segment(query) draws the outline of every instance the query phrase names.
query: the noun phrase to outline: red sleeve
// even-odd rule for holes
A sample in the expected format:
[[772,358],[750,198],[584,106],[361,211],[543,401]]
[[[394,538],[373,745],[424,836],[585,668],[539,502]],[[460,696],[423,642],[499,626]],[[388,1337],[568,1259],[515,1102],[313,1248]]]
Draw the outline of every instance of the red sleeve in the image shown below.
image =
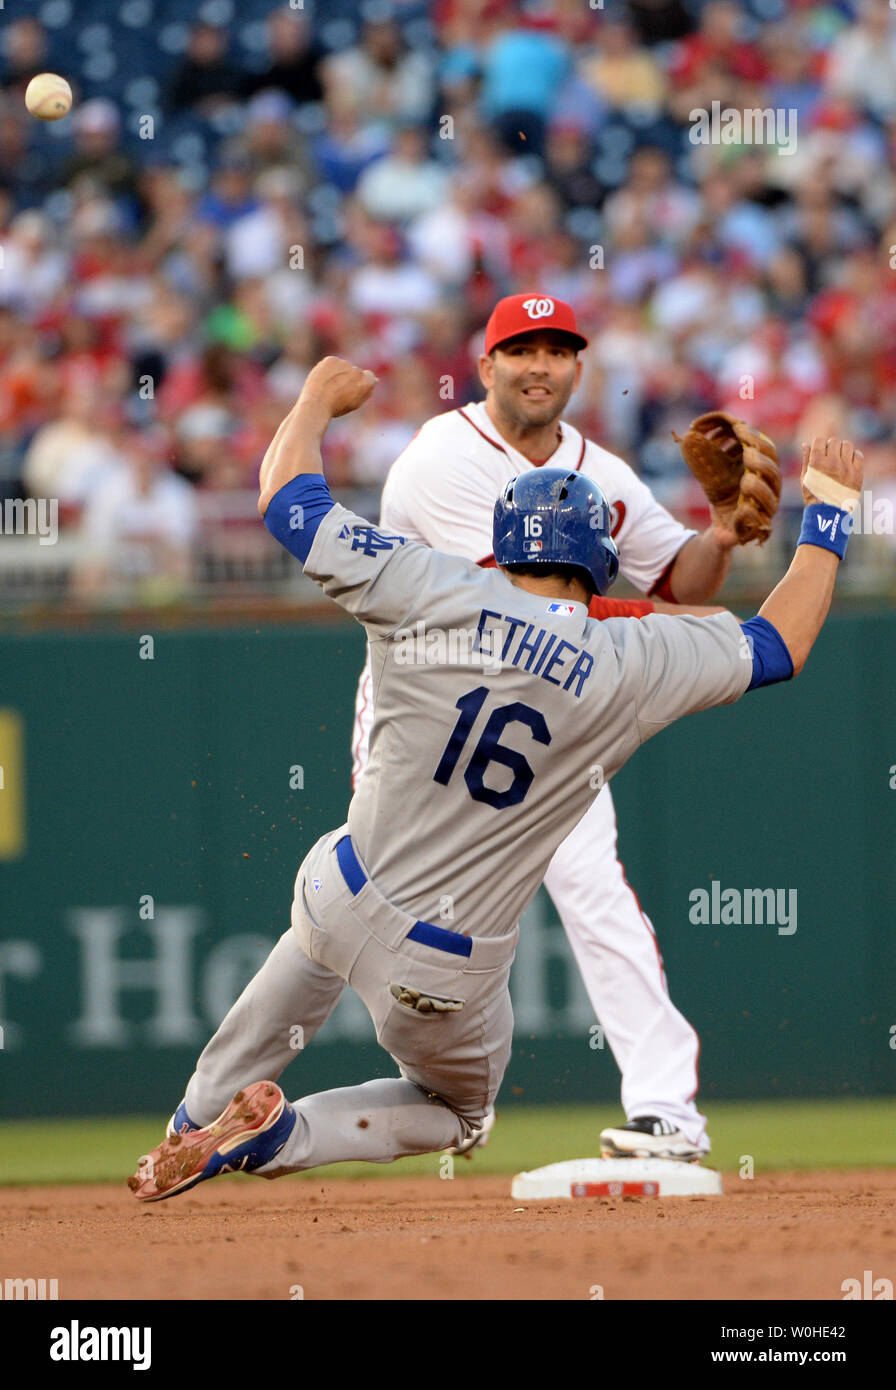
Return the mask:
[[602,620],[612,617],[631,617],[640,618],[655,611],[654,604],[648,600],[617,600],[595,595],[591,600],[588,610],[589,617]]

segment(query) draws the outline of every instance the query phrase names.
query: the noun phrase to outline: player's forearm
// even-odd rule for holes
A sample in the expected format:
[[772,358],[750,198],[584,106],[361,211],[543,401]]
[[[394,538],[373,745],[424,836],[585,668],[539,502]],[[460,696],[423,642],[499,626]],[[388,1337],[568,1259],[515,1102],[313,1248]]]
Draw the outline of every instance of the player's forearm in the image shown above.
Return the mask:
[[328,407],[315,398],[307,399],[301,396],[280,426],[262,461],[259,478],[260,493],[259,512],[263,517],[272,498],[287,482],[302,474],[323,474],[321,448],[323,437],[332,418]]
[[829,611],[836,575],[852,530],[852,514],[863,480],[863,455],[851,442],[832,437],[818,437],[803,445],[802,491],[806,506],[796,553],[787,574],[763,605],[757,617],[744,624],[744,632],[751,641],[754,660],[754,685],[770,683],[801,671]]
[[773,625],[787,647],[796,674],[802,669],[829,611],[840,560],[836,554],[812,545],[799,545],[787,573],[759,610],[759,616]]
[[375,374],[329,355],[314,366],[308,376],[298,401],[279,428],[262,462],[259,481],[260,489],[259,511],[264,517],[272,498],[294,479],[303,475],[323,475],[321,444],[328,425],[333,419],[357,409],[368,399],[376,384]]
[[681,604],[700,604],[715,594],[724,582],[729,570],[731,547],[721,541],[714,526],[689,539],[679,552],[669,573],[663,597],[671,596],[675,602]]

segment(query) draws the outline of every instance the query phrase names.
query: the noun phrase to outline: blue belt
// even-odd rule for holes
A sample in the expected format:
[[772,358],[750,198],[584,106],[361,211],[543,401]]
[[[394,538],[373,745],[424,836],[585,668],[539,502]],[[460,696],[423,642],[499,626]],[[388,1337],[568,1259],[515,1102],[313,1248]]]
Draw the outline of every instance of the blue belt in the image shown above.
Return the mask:
[[[472,950],[472,939],[430,923],[418,921],[407,934],[407,938],[422,944],[454,954],[469,957]],[[350,836],[346,835],[337,843],[336,850],[337,861],[346,883],[353,895],[357,895],[367,881],[367,877],[354,851]]]

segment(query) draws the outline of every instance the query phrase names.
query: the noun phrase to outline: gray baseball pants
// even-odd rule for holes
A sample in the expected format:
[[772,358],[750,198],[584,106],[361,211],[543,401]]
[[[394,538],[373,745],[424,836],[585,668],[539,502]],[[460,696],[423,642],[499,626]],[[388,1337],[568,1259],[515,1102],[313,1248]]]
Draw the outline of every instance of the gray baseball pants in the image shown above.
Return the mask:
[[[331,1014],[346,982],[357,992],[371,1016],[378,1041],[398,1065],[401,1076],[315,1094],[294,1102],[298,1123],[274,1162],[257,1171],[269,1177],[343,1160],[383,1162],[458,1145],[476,1131],[495,1100],[511,1053],[513,1023],[508,981],[519,930],[494,938],[471,938],[470,956],[457,955],[407,937],[416,920],[386,901],[369,878],[350,887],[337,861],[336,846],[348,831],[344,826],[320,839],[303,862],[296,879],[291,929],[279,940],[264,965],[243,991],[202,1053],[185,1092],[186,1112],[200,1126],[212,1122],[241,1087],[262,1079],[275,1080]],[[428,998],[461,1006],[450,1011],[420,1011],[419,1003]]]

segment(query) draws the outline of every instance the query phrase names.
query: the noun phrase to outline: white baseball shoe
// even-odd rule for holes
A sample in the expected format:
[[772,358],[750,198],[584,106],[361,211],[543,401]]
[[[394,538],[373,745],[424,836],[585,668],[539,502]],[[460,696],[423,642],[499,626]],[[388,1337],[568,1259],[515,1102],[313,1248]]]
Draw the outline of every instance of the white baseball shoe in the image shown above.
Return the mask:
[[683,1132],[668,1121],[654,1116],[643,1116],[636,1118],[617,1128],[606,1128],[600,1135],[602,1156],[618,1158],[660,1158],[691,1162],[699,1161],[705,1153],[685,1137]]
[[495,1123],[495,1112],[492,1108],[485,1116],[481,1128],[477,1130],[462,1144],[445,1150],[446,1153],[452,1156],[464,1156],[471,1159],[474,1148],[486,1146]]

